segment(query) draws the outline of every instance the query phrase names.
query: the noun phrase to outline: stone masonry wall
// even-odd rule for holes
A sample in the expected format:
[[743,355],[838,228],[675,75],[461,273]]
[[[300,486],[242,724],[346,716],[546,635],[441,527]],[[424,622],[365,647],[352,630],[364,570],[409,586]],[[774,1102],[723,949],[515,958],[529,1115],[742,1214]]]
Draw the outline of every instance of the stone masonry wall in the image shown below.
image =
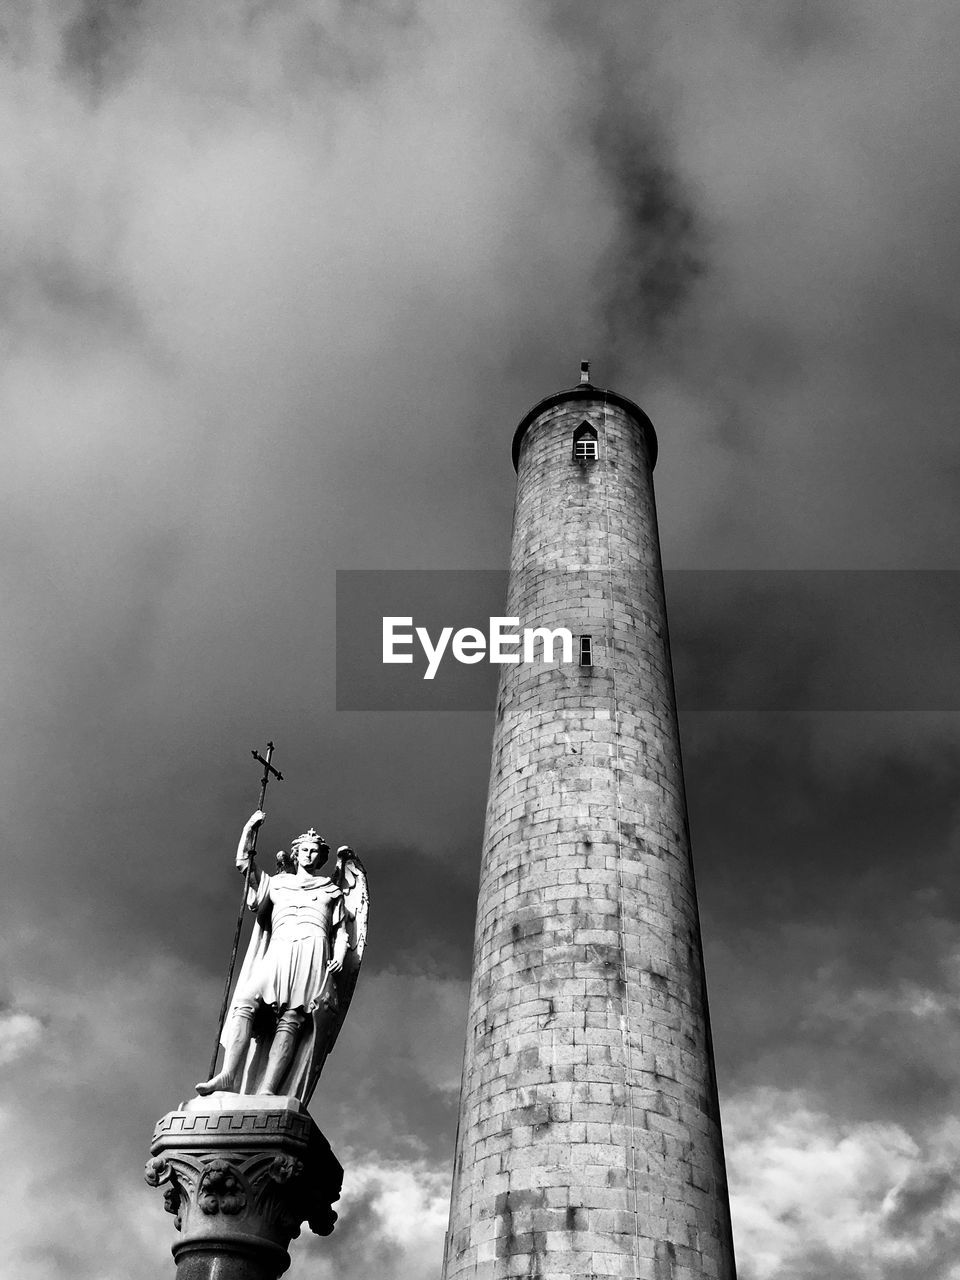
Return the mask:
[[[528,428],[520,450],[508,613],[526,626],[562,626],[593,637],[594,667],[524,664],[503,667],[491,769],[445,1280],[590,1280],[608,1276],[641,1280],[735,1280],[734,1262],[666,624],[648,436],[629,412],[597,393],[549,406]],[[572,460],[572,434],[584,420],[598,432],[599,460],[582,465]]]

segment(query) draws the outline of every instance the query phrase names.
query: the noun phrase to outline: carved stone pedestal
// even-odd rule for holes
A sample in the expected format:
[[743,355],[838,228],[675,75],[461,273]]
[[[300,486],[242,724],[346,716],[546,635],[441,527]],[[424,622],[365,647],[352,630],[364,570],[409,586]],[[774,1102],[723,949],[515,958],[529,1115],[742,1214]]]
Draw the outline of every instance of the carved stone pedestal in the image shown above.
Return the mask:
[[164,1187],[164,1206],[174,1217],[180,1236],[172,1248],[177,1267],[176,1280],[276,1280],[289,1266],[288,1242],[299,1234],[304,1221],[320,1236],[331,1233],[337,1216],[331,1205],[340,1195],[343,1171],[325,1138],[301,1103],[290,1098],[218,1094],[191,1102],[163,1117],[157,1125],[145,1174],[148,1184]]

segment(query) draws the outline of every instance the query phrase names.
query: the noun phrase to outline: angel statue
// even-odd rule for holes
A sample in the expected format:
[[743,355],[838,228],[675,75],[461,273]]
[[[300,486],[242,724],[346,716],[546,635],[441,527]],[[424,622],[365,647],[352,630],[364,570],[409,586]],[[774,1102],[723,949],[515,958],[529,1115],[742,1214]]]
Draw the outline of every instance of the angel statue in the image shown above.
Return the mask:
[[221,1071],[195,1087],[200,1095],[224,1092],[291,1096],[307,1104],[342,1025],[354,990],[365,943],[368,906],[367,876],[360,860],[349,846],[339,848],[333,877],[318,874],[331,850],[313,828],[294,840],[289,854],[277,854],[278,871],[270,875],[255,863],[255,836],[266,815],[258,809],[244,826],[236,856],[237,868],[248,874],[247,907],[257,913],[254,931],[243,962],[221,1038],[224,1054]]

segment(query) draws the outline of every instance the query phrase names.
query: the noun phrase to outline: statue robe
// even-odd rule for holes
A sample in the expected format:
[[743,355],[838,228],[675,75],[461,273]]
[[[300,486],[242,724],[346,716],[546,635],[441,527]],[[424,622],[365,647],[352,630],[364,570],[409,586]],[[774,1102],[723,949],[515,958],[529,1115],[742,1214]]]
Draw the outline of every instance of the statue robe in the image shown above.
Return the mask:
[[305,1101],[310,1095],[327,1054],[337,1024],[338,994],[336,976],[328,971],[334,938],[344,919],[343,891],[327,876],[285,873],[262,873],[257,888],[249,890],[248,907],[258,914],[235,988],[234,1003],[253,989],[258,1000],[251,1044],[239,1092],[257,1094],[264,1074],[278,1015],[286,1009],[302,1009],[307,1016],[291,1064],[277,1092]]

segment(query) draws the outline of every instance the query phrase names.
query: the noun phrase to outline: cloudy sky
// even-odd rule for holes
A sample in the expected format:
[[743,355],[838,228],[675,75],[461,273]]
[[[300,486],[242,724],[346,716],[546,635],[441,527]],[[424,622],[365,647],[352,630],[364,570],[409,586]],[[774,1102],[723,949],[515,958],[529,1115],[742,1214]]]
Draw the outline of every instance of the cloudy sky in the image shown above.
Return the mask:
[[[348,1172],[337,1233],[294,1246],[319,1280],[415,1280],[440,1274],[491,725],[488,714],[335,711],[334,570],[505,566],[513,495],[511,431],[532,402],[576,380],[579,363],[647,409],[661,437],[657,482],[665,559],[674,576],[684,743],[741,1280],[955,1280],[960,1274],[960,885],[960,704],[953,672],[958,590],[949,571],[960,569],[960,441],[955,400],[960,362],[960,11],[946,0],[599,0],[485,0],[4,0],[0,7],[0,419],[5,440],[0,478],[3,914],[0,935],[0,1125],[9,1168],[0,1213],[6,1269],[24,1280],[172,1275],[172,1222],[140,1177],[154,1121],[188,1095],[208,1062],[238,893],[231,859],[238,829],[257,799],[251,750],[273,737],[286,781],[268,798],[268,848],[312,824],[363,853],[372,881],[371,943],[353,1010],[312,1107]],[[765,570],[772,603],[744,586],[742,570]]]

